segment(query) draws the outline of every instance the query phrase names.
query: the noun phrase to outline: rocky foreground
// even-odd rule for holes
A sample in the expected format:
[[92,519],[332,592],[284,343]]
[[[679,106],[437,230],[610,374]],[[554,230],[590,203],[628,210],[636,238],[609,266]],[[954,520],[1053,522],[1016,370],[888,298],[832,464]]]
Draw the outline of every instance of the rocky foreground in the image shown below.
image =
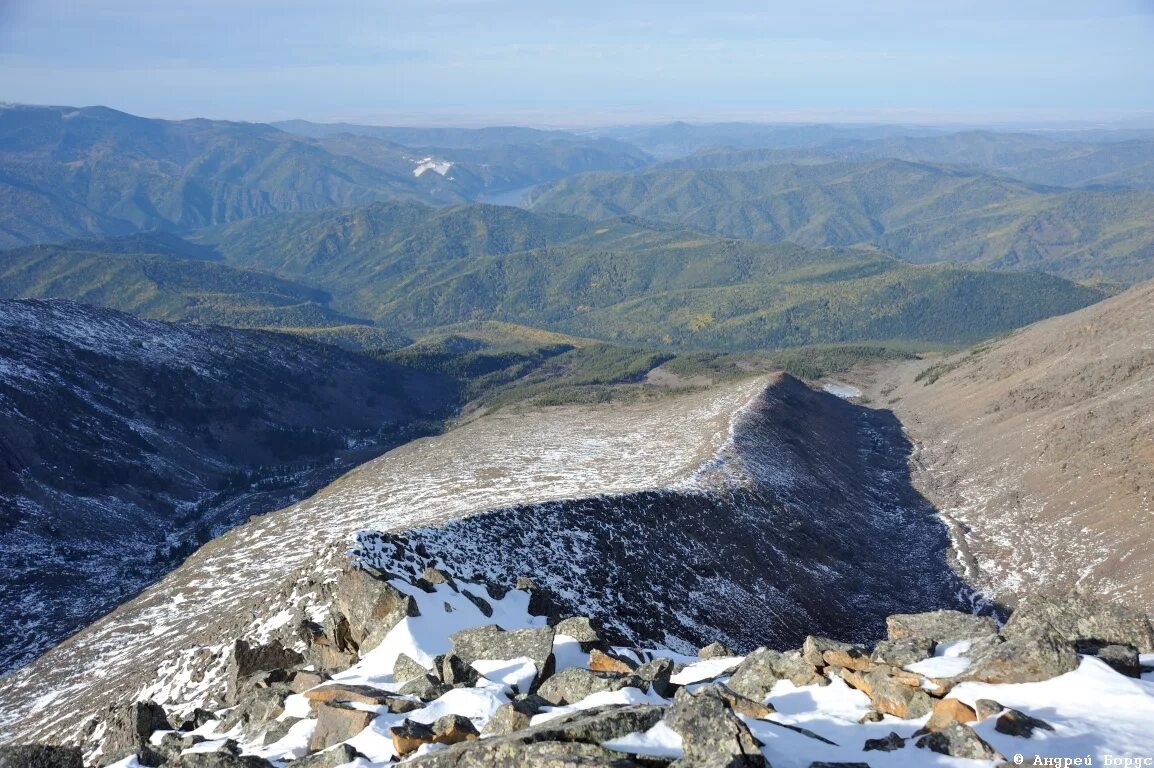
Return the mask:
[[[188,665],[180,685],[157,685],[109,709],[80,728],[74,747],[10,746],[0,748],[0,767],[45,768],[163,766],[167,768],[367,768],[405,762],[426,768],[485,766],[621,768],[640,767],[970,765],[1053,757],[1154,754],[1154,682],[1141,654],[1154,652],[1154,633],[1146,616],[1083,594],[1025,599],[1001,628],[990,618],[953,611],[890,615],[886,637],[870,648],[809,635],[800,649],[783,652],[760,648],[742,658],[717,642],[690,656],[664,650],[610,646],[588,617],[559,617],[553,597],[525,578],[512,591],[430,569],[416,579],[352,566],[318,589],[328,602],[323,613],[294,611],[289,597],[285,612],[211,659]],[[210,700],[187,692],[195,681],[220,681]]]

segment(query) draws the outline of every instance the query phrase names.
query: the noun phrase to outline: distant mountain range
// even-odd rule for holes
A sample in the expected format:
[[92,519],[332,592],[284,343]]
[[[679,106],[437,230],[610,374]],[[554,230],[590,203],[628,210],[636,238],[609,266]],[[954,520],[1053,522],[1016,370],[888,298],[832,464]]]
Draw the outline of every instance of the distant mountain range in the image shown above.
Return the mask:
[[43,107],[8,105],[0,107],[0,247],[49,242],[90,234],[125,234],[155,228],[181,231],[279,211],[310,210],[360,204],[382,199],[408,199],[440,204],[462,203],[485,194],[552,180],[579,171],[637,168],[649,159],[640,150],[608,140],[561,135],[542,141],[451,149],[412,148],[375,138],[345,134],[311,140],[267,125],[198,119],[179,121],[145,119],[103,107]]
[[598,173],[569,178],[536,191],[531,202],[533,211],[570,214],[601,220],[632,214],[727,236],[771,242],[789,241],[809,246],[872,245],[910,262],[964,261],[992,268],[1040,270],[1070,278],[1128,284],[1154,276],[1154,190],[1073,190],[1041,186],[977,171],[890,159],[861,162],[832,162],[701,169],[659,168],[637,173]]

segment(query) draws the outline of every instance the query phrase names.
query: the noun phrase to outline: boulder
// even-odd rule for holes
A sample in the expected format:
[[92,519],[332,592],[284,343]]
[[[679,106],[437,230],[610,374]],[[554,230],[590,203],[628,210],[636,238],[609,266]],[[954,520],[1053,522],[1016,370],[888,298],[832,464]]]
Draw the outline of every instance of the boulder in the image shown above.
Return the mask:
[[444,683],[451,686],[474,686],[480,678],[479,672],[457,654],[451,652],[437,657],[434,662],[434,674]]
[[560,622],[560,614],[559,609],[549,592],[538,586],[534,580],[527,576],[520,576],[515,583],[515,589],[528,592],[529,596],[528,612],[535,616],[545,616],[551,626]]
[[491,618],[494,612],[491,604],[489,601],[466,588],[461,588],[461,594],[467,598],[486,618]]
[[389,733],[394,751],[402,758],[414,752],[422,746],[434,742],[434,733],[432,727],[427,724],[415,722],[410,720],[406,720],[400,724],[389,727]]
[[698,654],[698,659],[705,660],[733,657],[735,655],[729,647],[718,641],[716,641],[699,649]]
[[1028,638],[1051,631],[1072,644],[1089,641],[1103,645],[1113,644],[1134,646],[1140,653],[1154,652],[1154,631],[1146,614],[1095,597],[1083,592],[1074,592],[1062,597],[1034,596],[1023,598],[1002,629],[1002,635],[1008,639],[1024,636]]
[[314,754],[291,761],[292,768],[337,768],[348,764],[364,756],[354,748],[346,744],[338,744],[336,746]]
[[991,699],[979,699],[975,701],[974,709],[979,722],[999,713],[1004,709],[1003,705],[996,701]]
[[635,674],[648,685],[648,689],[660,696],[668,698],[673,695],[675,687],[671,680],[675,666],[673,661],[667,658],[656,658],[637,667]]
[[48,745],[9,745],[0,747],[0,768],[83,768],[82,754],[80,748]]
[[414,599],[396,589],[384,578],[360,568],[349,568],[341,573],[333,589],[333,601],[327,627],[334,628],[337,633],[347,635],[344,639],[358,652],[362,654],[376,647],[390,630],[404,618],[420,614]]
[[756,719],[763,719],[769,717],[777,710],[770,704],[765,704],[743,696],[737,693],[727,686],[720,683],[712,683],[695,690],[698,695],[704,694],[724,700],[731,710],[736,714]]
[[309,743],[309,752],[315,752],[323,750],[354,737],[370,725],[377,715],[373,712],[355,709],[336,702],[318,702],[315,708],[317,723]]
[[269,643],[254,645],[240,638],[234,642],[227,668],[225,702],[231,706],[237,703],[248,678],[263,672],[280,671],[288,680],[288,671],[304,663],[305,659],[300,653],[284,647],[279,640],[274,640]]
[[903,748],[907,741],[895,732],[890,732],[886,737],[866,740],[863,747],[863,751],[894,751]]
[[326,702],[349,703],[357,703],[376,706],[389,704],[393,700],[399,698],[394,694],[370,686],[339,683],[331,683],[326,685],[306,691],[303,695],[310,702],[310,706],[314,711],[319,703]]
[[897,640],[882,640],[876,644],[870,658],[875,663],[901,668],[916,663],[932,656],[935,648],[935,643],[928,639],[917,637],[907,637]]
[[1053,725],[1015,709],[1008,709],[1000,714],[995,722],[995,730],[1000,733],[1023,738],[1031,738],[1035,730],[1054,731]]
[[461,715],[450,714],[442,717],[435,721],[432,727],[434,743],[452,745],[467,741],[473,741],[479,738],[479,733],[471,720]]
[[959,700],[951,698],[944,698],[934,702],[931,716],[924,726],[926,731],[938,731],[955,722],[966,724],[976,722],[978,718],[975,710]]
[[867,671],[874,666],[869,654],[865,649],[860,646],[847,645],[843,647],[826,649],[822,655],[825,666],[832,666],[861,671]]
[[889,616],[886,621],[888,640],[896,640],[915,638],[935,644],[988,637],[997,635],[997,626],[994,619],[950,610],[941,610],[931,612],[912,614],[897,614]]
[[261,746],[268,746],[277,742],[286,736],[293,725],[300,721],[300,718],[292,717],[288,717],[273,721],[266,727],[260,740]]
[[731,689],[744,696],[760,701],[766,697],[778,680],[787,679],[799,686],[828,682],[815,666],[804,659],[800,651],[780,652],[765,648],[761,648],[748,655],[736,668],[731,675],[728,684]]
[[571,637],[577,640],[582,651],[588,652],[594,649],[606,650],[606,645],[602,638],[600,625],[588,617],[579,616],[566,619],[556,624],[554,630],[556,634]]
[[532,716],[538,713],[545,706],[550,706],[549,702],[534,693],[523,696],[518,696],[509,703],[501,705],[486,724],[482,732],[484,736],[509,734],[529,727]]
[[995,684],[1035,682],[1047,680],[1078,668],[1078,660],[1073,643],[1044,627],[1036,625],[1029,633],[1021,631],[1008,638],[1003,642],[990,644],[974,655],[970,667],[960,678]]
[[260,757],[249,755],[239,755],[226,751],[183,754],[174,761],[165,764],[165,768],[276,768],[271,762]]
[[508,660],[525,657],[532,660],[542,675],[550,665],[554,635],[554,630],[550,627],[506,631],[495,625],[486,625],[457,632],[450,636],[452,651],[467,664],[482,660]]
[[563,705],[575,703],[595,693],[618,690],[628,687],[641,687],[642,683],[641,679],[634,675],[624,676],[599,672],[579,667],[570,667],[545,680],[537,690],[537,694],[552,705]]
[[819,636],[808,635],[805,639],[801,651],[802,656],[804,660],[815,667],[820,668],[825,666],[824,653],[828,650],[846,650],[855,647],[851,644],[842,642]]
[[414,696],[424,702],[434,701],[448,691],[452,690],[452,686],[447,685],[435,677],[427,674],[406,683],[397,691],[400,696]]
[[1094,641],[1081,640],[1076,643],[1076,651],[1084,655],[1096,657],[1121,674],[1139,679],[1142,671],[1138,649],[1131,645],[1111,644],[1105,644]]
[[595,648],[589,652],[588,668],[595,671],[628,675],[635,671],[635,664],[622,656],[605,652]]
[[747,727],[731,709],[727,700],[710,686],[694,694],[683,688],[678,691],[664,719],[665,723],[682,737],[684,756],[679,762],[685,765],[717,765],[732,768],[769,768],[760,746]]
[[863,674],[869,690],[865,691],[870,697],[872,705],[878,711],[903,719],[920,718],[930,713],[933,707],[933,699],[924,691],[884,671],[871,671]]
[[1001,760],[1005,759],[993,747],[986,742],[969,726],[955,722],[938,731],[929,733],[918,739],[915,746],[945,755],[974,760]]
[[238,726],[248,737],[254,737],[264,726],[273,721],[283,713],[285,699],[293,693],[287,685],[279,684],[272,687],[255,689],[247,693],[236,707],[229,712],[221,724],[220,732],[227,732]]
[[190,716],[181,723],[178,730],[183,731],[190,731],[201,727],[210,721],[218,719],[214,712],[199,707],[194,709]]
[[575,712],[511,734],[490,736],[476,741],[469,741],[435,751],[407,763],[415,768],[525,768],[633,768],[639,765],[626,755],[598,746],[603,742],[650,729],[660,721],[665,710],[661,707],[644,704],[625,706],[610,706]]
[[298,670],[292,674],[288,684],[290,689],[295,693],[302,693],[321,684],[330,678],[325,674],[312,671]]
[[154,702],[148,701],[110,707],[103,719],[106,725],[105,735],[101,745],[101,764],[105,765],[116,762],[128,756],[137,754],[147,747],[152,733],[158,730],[167,730],[171,728],[164,709]]
[[394,683],[402,683],[419,678],[429,673],[429,669],[404,653],[399,653],[394,663],[392,674]]

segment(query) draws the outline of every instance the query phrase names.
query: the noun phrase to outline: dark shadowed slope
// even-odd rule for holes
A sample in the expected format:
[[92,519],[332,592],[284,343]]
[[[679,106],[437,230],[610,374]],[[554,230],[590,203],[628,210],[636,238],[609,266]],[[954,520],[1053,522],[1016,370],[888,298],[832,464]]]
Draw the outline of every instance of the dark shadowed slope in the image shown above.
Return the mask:
[[427,428],[452,402],[456,389],[445,379],[278,334],[171,325],[66,302],[0,301],[0,577],[6,585],[0,605],[0,619],[9,629],[0,640],[0,672],[30,659],[159,577],[199,545],[252,514],[277,508],[312,491],[349,467]]

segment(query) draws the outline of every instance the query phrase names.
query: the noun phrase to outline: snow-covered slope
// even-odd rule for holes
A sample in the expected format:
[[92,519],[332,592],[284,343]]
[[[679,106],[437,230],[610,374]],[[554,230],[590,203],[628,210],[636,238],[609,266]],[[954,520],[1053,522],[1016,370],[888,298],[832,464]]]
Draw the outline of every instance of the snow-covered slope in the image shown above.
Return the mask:
[[[969,596],[947,565],[948,538],[931,510],[910,488],[904,473],[907,446],[892,419],[782,377],[748,381],[655,402],[497,413],[435,438],[417,440],[359,468],[306,502],[255,520],[210,543],[158,585],[0,684],[0,711],[6,733],[24,738],[58,738],[70,734],[95,709],[160,683],[188,704],[221,696],[231,643],[238,636],[295,638],[296,616],[324,615],[324,583],[346,564],[351,549],[356,559],[401,570],[440,560],[508,587],[522,573],[547,581],[561,610],[602,616],[621,640],[689,646],[722,635],[744,650],[765,641],[787,646],[809,630],[855,639],[878,635],[887,612],[966,604]],[[403,541],[413,542],[406,558],[389,559]],[[556,541],[572,545],[559,554]]]
[[434,377],[283,335],[146,321],[116,312],[60,301],[0,301],[0,575],[1,673],[39,654],[149,584],[209,538],[257,513],[277,509],[316,490],[352,466],[405,439],[414,423],[436,417],[451,401],[451,387]]

